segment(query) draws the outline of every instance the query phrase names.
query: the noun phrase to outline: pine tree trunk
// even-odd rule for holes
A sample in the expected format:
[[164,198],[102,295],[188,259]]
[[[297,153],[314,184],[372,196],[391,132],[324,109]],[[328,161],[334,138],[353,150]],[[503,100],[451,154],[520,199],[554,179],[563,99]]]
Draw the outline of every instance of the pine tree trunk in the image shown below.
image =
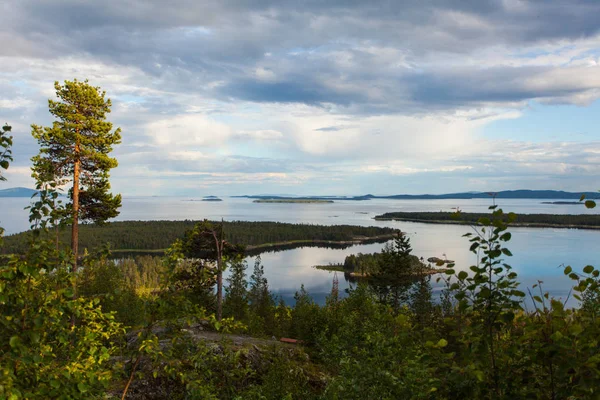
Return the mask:
[[215,232],[213,230],[213,236],[215,240],[216,244],[217,256],[217,321],[221,321],[222,317],[223,289],[223,281],[222,277],[223,273],[222,263],[223,253],[223,220],[221,223],[221,237],[218,239]]
[[79,142],[75,146],[76,159],[74,163],[73,188],[73,194],[72,198],[73,202],[72,207],[73,207],[72,216],[72,228],[71,247],[73,254],[74,258],[73,263],[73,273],[75,276],[77,272],[78,260],[78,225],[79,203],[79,188],[80,166],[81,162],[78,157],[80,150]]

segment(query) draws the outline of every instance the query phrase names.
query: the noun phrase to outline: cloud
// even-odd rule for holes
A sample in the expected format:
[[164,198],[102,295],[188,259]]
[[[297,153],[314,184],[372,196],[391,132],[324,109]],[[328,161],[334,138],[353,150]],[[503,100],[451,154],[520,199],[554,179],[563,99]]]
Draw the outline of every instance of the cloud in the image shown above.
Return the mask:
[[220,145],[231,136],[232,132],[230,127],[224,124],[215,121],[203,115],[185,114],[174,116],[152,122],[147,125],[145,129],[154,140],[155,144],[161,146],[175,145],[180,146],[195,146],[212,147]]
[[[110,120],[123,129],[123,144],[114,151],[122,166],[114,172],[116,189],[141,193],[161,182],[161,187],[224,187],[228,192],[258,183],[265,185],[303,185],[298,191],[351,190],[377,192],[377,185],[418,188],[405,180],[415,176],[449,180],[465,177],[465,186],[484,181],[536,183],[533,176],[561,179],[570,175],[572,188],[597,175],[597,143],[529,142],[526,132],[516,132],[511,143],[492,141],[485,130],[497,120],[521,118],[532,104],[567,104],[586,107],[600,98],[600,3],[594,0],[519,0],[345,1],[239,0],[175,1],[141,0],[83,2],[76,0],[21,1],[2,4],[0,64],[0,117],[15,127],[15,168],[26,168],[38,148],[29,135],[29,123],[50,124],[46,100],[54,95],[53,80],[86,79],[106,90],[114,105]],[[146,185],[131,185],[136,173]],[[24,174],[13,176],[22,183],[27,179]]]
[[[587,102],[599,96],[589,91],[597,87],[597,82],[582,82],[581,70],[565,64],[535,69],[526,66],[528,60],[547,57],[564,47],[576,47],[581,40],[596,40],[600,24],[595,16],[600,9],[598,2],[580,0],[567,3],[558,0],[541,3],[534,1],[433,1],[426,4],[410,1],[357,3],[337,2],[305,2],[301,8],[291,1],[209,1],[200,3],[176,1],[169,5],[156,1],[129,0],[125,8],[122,2],[110,1],[97,4],[57,0],[44,2],[25,0],[8,5],[3,24],[7,44],[29,40],[29,45],[9,47],[3,51],[10,56],[53,58],[68,56],[79,57],[91,54],[106,63],[138,68],[154,78],[156,85],[182,91],[189,91],[223,99],[259,102],[326,104],[355,108],[368,113],[394,112],[415,113],[424,106],[449,109],[492,103],[511,104],[541,98],[557,102]],[[506,55],[490,66],[486,64],[493,49]],[[590,66],[584,76],[597,76],[596,66]],[[543,54],[534,54],[540,46],[554,46]]]

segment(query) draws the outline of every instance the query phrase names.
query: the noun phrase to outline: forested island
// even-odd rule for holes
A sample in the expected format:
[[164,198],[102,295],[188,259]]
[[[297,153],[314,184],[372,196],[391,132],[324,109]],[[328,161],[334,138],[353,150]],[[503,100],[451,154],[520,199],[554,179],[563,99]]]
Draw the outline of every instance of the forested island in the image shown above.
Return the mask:
[[[511,224],[512,227],[566,228],[589,229],[600,229],[600,215],[596,214],[582,214],[572,215],[566,214],[562,215],[554,214],[519,214]],[[441,224],[460,224],[469,225],[476,224],[480,221],[489,217],[489,214],[482,213],[452,212],[392,212],[379,215],[374,217],[375,220],[391,220],[424,223]],[[506,215],[505,220],[509,220]]]
[[[280,248],[285,249],[308,245],[339,247],[355,244],[389,240],[396,230],[390,228],[341,225],[330,226],[273,222],[225,221],[223,227],[224,237],[229,243],[245,246],[251,254]],[[183,221],[132,221],[114,222],[100,225],[88,224],[80,225],[79,230],[80,247],[90,249],[98,248],[109,243],[113,252],[127,252],[132,253],[136,251],[162,253],[177,239],[182,238],[187,230],[191,229],[200,221],[185,220]],[[23,253],[29,248],[31,233],[24,232],[4,237],[5,244],[0,254]],[[68,243],[69,232],[63,229],[57,233],[60,243]],[[56,232],[49,232],[47,238],[55,238]]]
[[253,201],[253,203],[285,203],[314,204],[319,204],[334,203],[334,200],[319,199],[297,198],[281,198],[279,199],[258,199]]
[[[352,254],[345,257],[344,262],[340,264],[321,265],[313,266],[317,269],[338,272],[343,272],[345,277],[350,280],[363,279],[367,280],[377,278],[385,269],[388,264],[392,264],[391,259],[394,253],[398,249],[402,248],[398,241],[399,233],[395,235],[395,243],[386,245],[381,252]],[[438,268],[438,265],[444,265],[448,263],[435,257],[433,257],[427,261],[433,261],[427,264],[423,260],[412,254],[407,250],[403,260],[404,264],[404,271],[397,271],[394,275],[405,275],[409,277],[417,278],[427,275],[431,275],[445,272],[447,268]],[[403,239],[407,241],[406,246],[409,246],[407,239]]]

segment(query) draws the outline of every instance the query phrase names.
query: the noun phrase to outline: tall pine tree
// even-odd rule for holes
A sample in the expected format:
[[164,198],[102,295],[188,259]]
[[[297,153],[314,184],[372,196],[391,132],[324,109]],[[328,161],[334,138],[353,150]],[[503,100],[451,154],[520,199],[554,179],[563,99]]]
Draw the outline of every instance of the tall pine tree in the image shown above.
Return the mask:
[[49,111],[56,119],[49,128],[32,124],[32,134],[41,147],[39,154],[33,158],[32,176],[36,179],[38,191],[54,191],[64,186],[70,186],[69,194],[71,201],[66,207],[64,215],[67,222],[71,222],[71,247],[73,254],[73,272],[77,273],[78,239],[78,224],[85,221],[101,223],[118,215],[118,209],[121,205],[121,196],[109,193],[109,170],[117,166],[117,160],[108,156],[114,146],[121,142],[120,127],[113,131],[113,124],[105,119],[111,108],[111,100],[105,98],[105,92],[87,82],[75,81],[64,81],[64,86],[55,81],[56,94],[59,100],[49,100]]

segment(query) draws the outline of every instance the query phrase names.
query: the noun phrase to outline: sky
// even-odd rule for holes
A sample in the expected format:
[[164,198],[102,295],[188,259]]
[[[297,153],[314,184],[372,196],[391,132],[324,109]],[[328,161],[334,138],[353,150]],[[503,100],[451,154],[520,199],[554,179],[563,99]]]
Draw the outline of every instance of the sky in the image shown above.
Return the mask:
[[575,0],[195,0],[0,0],[0,121],[13,125],[15,160],[0,187],[31,186],[30,159],[40,150],[31,135],[30,124],[51,125],[47,99],[55,98],[54,81],[87,80],[106,91],[114,106],[107,119],[122,130],[122,142],[112,153],[120,165],[110,173],[113,191],[127,196],[277,194],[307,195],[410,194],[519,189],[550,189],[591,192],[600,188],[600,0]]

